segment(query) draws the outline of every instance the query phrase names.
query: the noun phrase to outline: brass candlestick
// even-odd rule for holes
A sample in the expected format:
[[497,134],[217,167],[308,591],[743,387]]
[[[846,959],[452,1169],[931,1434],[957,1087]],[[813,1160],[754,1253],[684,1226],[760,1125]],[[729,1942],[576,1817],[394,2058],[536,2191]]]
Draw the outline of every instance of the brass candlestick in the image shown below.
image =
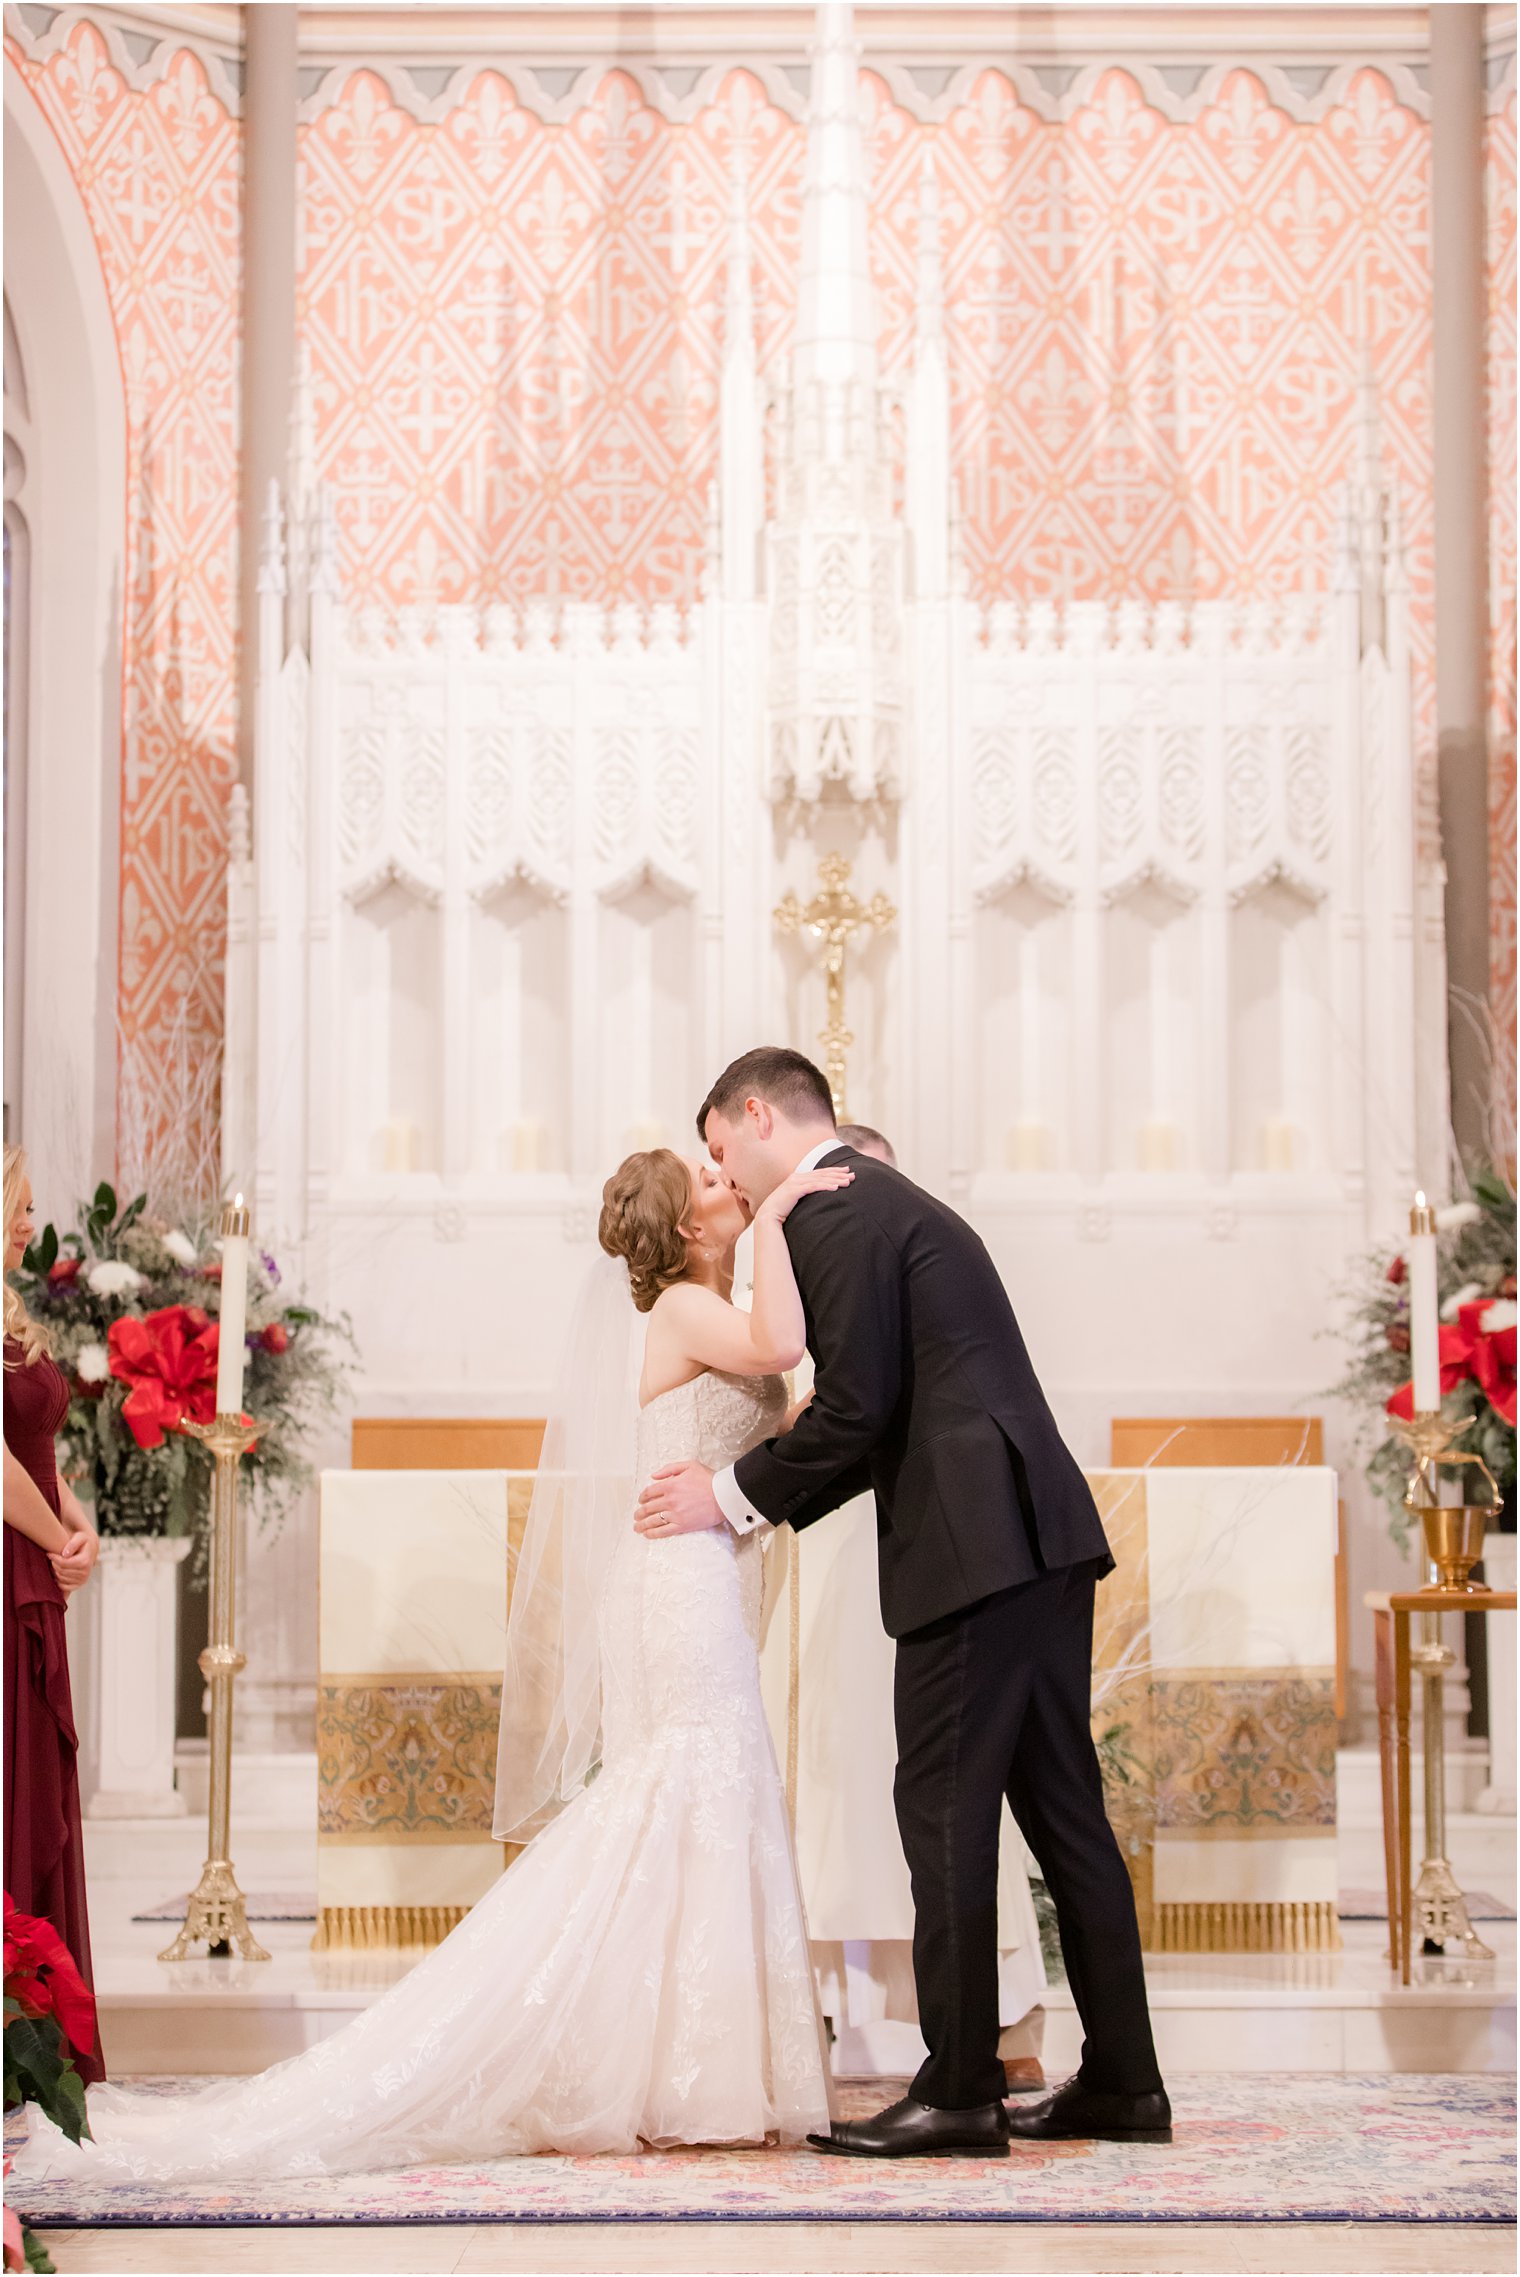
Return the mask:
[[838,1120],[848,1119],[846,1092],[848,1048],[854,1039],[844,1017],[844,974],[846,950],[855,933],[864,929],[883,930],[895,922],[898,911],[879,891],[868,905],[859,901],[849,889],[852,865],[842,855],[827,855],[819,863],[820,892],[804,907],[790,891],[772,914],[777,927],[784,932],[810,931],[823,941],[828,1017],[818,1039],[824,1046],[824,1067]]
[[210,1635],[198,1663],[210,1689],[208,1852],[199,1883],[190,1898],[183,1926],[159,1959],[166,1962],[185,1959],[193,1946],[204,1942],[214,1956],[235,1948],[240,1958],[257,1962],[271,1957],[250,1932],[244,1896],[237,1883],[229,1851],[233,1682],[247,1661],[236,1645],[236,1553],[239,1467],[244,1453],[262,1427],[238,1415],[220,1413],[210,1425],[183,1421],[180,1428],[206,1445],[214,1456],[210,1550]]
[[[1468,1578],[1481,1553],[1487,1522],[1501,1505],[1496,1483],[1481,1456],[1456,1447],[1473,1418],[1453,1424],[1436,1411],[1394,1425],[1414,1454],[1415,1467],[1404,1497],[1406,1507],[1420,1518],[1426,1557],[1435,1577],[1424,1585],[1434,1593],[1463,1593],[1479,1587]],[[1459,1937],[1469,1959],[1494,1959],[1494,1953],[1474,1931],[1464,1897],[1445,1852],[1444,1677],[1456,1656],[1442,1639],[1439,1610],[1420,1615],[1420,1635],[1410,1657],[1421,1676],[1424,1755],[1424,1857],[1412,1896],[1413,1932],[1426,1945],[1443,1949],[1449,1938]],[[1437,1472],[1441,1463],[1476,1467],[1487,1481],[1491,1498],[1486,1505],[1441,1506],[1437,1498]]]

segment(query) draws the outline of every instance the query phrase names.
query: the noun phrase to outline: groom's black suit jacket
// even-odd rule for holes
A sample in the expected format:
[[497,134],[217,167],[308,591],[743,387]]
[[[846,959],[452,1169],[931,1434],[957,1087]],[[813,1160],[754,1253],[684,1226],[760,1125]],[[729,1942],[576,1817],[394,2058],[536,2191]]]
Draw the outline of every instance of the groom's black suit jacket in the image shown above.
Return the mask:
[[789,1215],[784,1230],[802,1298],[815,1373],[814,1398],[791,1432],[751,1450],[734,1466],[737,1482],[749,1501],[773,1522],[805,1527],[858,1493],[873,1489],[877,1500],[881,1602],[885,1628],[896,1638],[1050,1570],[1111,1558],[1093,1497],[1049,1410],[1000,1278],[982,1242],[956,1214],[882,1162],[842,1147],[823,1159],[847,1159],[855,1180],[848,1189],[805,1196]]

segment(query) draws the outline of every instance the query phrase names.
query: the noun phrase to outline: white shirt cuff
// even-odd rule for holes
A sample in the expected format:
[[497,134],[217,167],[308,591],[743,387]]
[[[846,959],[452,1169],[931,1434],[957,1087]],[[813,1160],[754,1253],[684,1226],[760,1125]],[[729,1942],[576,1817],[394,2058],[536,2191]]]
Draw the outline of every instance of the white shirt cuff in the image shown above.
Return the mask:
[[736,1534],[743,1535],[771,1523],[745,1496],[737,1484],[734,1467],[730,1465],[712,1477],[713,1494],[725,1518]]

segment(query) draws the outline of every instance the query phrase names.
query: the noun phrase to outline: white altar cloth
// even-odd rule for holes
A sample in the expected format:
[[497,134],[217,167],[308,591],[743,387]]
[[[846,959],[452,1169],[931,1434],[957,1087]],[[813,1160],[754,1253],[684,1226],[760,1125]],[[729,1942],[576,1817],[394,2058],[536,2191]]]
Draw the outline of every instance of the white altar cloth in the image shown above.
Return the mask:
[[[895,1646],[882,1628],[879,1609],[874,1498],[866,1495],[797,1535],[783,1527],[769,1540],[761,1651],[762,1691],[782,1772],[788,1762],[791,1655],[790,1595],[794,1571],[800,1583],[796,1802],[795,1823],[799,1868],[823,2007],[835,2026],[837,2070],[911,2074],[923,2059],[909,1953],[914,1918],[910,1886],[891,1797],[897,1756],[891,1703]],[[1000,1854],[1000,2021],[1014,2025],[1042,2000],[1047,1985],[1022,1841],[1005,1805]]]

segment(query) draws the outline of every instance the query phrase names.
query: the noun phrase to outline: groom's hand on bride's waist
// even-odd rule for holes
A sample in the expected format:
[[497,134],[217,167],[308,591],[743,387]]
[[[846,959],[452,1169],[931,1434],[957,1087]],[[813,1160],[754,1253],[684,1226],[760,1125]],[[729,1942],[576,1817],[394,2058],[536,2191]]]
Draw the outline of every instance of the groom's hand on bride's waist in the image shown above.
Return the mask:
[[713,1472],[699,1464],[689,1462],[657,1468],[639,1497],[634,1520],[635,1530],[648,1539],[663,1539],[716,1527],[723,1522],[723,1515],[712,1489]]

